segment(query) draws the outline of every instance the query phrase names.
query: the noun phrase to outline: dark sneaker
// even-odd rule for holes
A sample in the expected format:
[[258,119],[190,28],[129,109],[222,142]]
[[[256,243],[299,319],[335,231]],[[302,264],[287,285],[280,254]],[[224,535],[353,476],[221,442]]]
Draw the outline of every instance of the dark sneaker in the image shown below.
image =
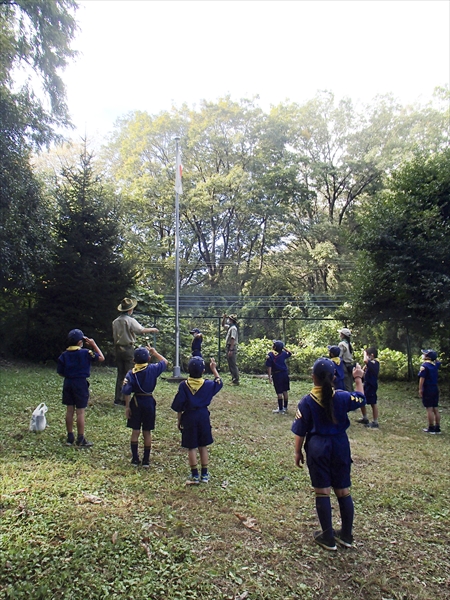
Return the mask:
[[279,409],[276,409],[272,410],[272,413],[275,414],[282,414],[283,412],[284,411]]
[[143,460],[142,463],[142,467],[145,468],[149,468],[150,466],[150,461],[148,460]]
[[435,434],[436,433],[435,428],[435,426],[430,426],[427,428],[423,428],[423,432],[431,434]]
[[372,422],[364,425],[368,428],[379,428],[379,424],[372,421]]
[[436,425],[434,428],[434,433],[437,434],[442,434],[441,429],[439,425]]
[[121,400],[115,400],[113,405],[124,406],[126,405],[125,401]]
[[69,437],[68,435],[66,442],[66,446],[73,446],[75,444],[75,440],[73,436]]
[[205,484],[209,483],[209,474],[205,474],[201,476],[200,481],[201,483],[205,483]]
[[76,444],[77,447],[83,448],[92,447],[93,445],[93,443],[88,441],[84,436],[81,438],[77,439]]
[[342,534],[342,530],[338,530],[334,532],[334,534],[335,540],[342,546],[347,548],[351,548],[353,543],[353,536],[348,537],[344,537]]
[[369,420],[367,418],[363,417],[359,419],[358,418],[357,423],[361,423],[362,424],[367,425],[369,424]]
[[137,458],[132,458],[131,463],[131,465],[138,467],[141,463],[141,461]]
[[334,537],[328,538],[324,538],[322,531],[318,531],[314,533],[314,541],[319,545],[325,549],[331,551],[336,551],[337,549]]

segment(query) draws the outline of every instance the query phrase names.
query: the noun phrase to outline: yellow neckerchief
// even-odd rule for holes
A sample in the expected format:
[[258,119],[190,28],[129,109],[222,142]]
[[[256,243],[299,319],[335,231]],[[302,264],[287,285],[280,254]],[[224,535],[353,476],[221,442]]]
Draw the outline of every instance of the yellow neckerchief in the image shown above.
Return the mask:
[[427,363],[435,364],[435,361],[430,360],[432,359],[426,358],[425,358],[424,362],[429,362]]
[[133,373],[136,373],[142,370],[143,370],[147,367],[149,363],[143,363],[139,364],[135,364],[135,365],[132,370]]
[[340,365],[340,359],[341,361],[340,357],[332,357],[329,359],[337,365]]
[[[321,406],[323,407],[322,400],[322,387],[320,386],[314,386],[312,390],[311,389],[310,394],[313,400]],[[333,391],[333,397],[334,395],[334,389]]]
[[193,394],[195,394],[201,387],[204,383],[204,380],[201,376],[200,378],[188,377],[187,382],[186,382],[188,387]]
[[71,351],[80,350],[81,348],[81,347],[77,345],[78,346],[71,346],[67,347],[67,351]]

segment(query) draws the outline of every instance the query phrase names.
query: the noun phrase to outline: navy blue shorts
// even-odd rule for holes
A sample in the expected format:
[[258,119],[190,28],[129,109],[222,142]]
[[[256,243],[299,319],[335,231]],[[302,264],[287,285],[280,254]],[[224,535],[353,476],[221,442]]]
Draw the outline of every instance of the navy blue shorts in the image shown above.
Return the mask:
[[347,434],[339,435],[324,436],[314,435],[309,439],[306,447],[307,463],[313,488],[326,488],[331,487],[335,489],[342,489],[350,487],[351,483],[350,473],[352,460],[351,459],[350,446]]
[[84,378],[69,379],[65,377],[63,385],[62,404],[69,406],[74,406],[78,409],[84,409],[87,407],[89,398],[89,382]]
[[289,376],[287,371],[284,371],[276,373],[272,373],[272,378],[274,387],[277,394],[281,394],[290,390],[290,381]]
[[428,391],[424,391],[422,397],[422,403],[425,408],[434,408],[438,407],[439,399],[439,391],[433,391],[435,392]]
[[366,398],[366,404],[371,405],[377,404],[377,386],[374,386],[369,383],[365,383],[364,386],[364,394]]
[[377,404],[377,394],[369,391],[367,394],[365,391],[366,403],[368,405],[373,405]]
[[151,396],[139,397],[133,396],[130,401],[131,416],[127,421],[127,427],[137,430],[150,431],[154,430],[155,426],[156,408],[156,400]]
[[213,440],[210,421],[210,411],[206,408],[186,412],[182,414],[181,422],[182,428],[182,437],[181,446],[184,448],[190,449],[207,446],[213,443]]

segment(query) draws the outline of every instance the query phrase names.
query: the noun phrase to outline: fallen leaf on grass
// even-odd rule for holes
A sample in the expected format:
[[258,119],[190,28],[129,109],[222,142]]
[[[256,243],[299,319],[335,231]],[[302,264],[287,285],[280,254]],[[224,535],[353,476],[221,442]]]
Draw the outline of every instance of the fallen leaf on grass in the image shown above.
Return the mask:
[[152,554],[150,549],[147,543],[145,542],[141,542],[141,545],[144,549],[150,561],[151,559],[152,561]]
[[84,493],[83,494],[83,495],[87,503],[88,502],[94,504],[99,504],[103,502],[103,500],[99,497],[92,494]]
[[251,517],[247,517],[238,513],[234,513],[236,517],[240,520],[245,527],[252,530],[256,532],[261,532],[260,530],[256,528],[257,524],[257,520],[255,518]]
[[248,591],[244,591],[243,593],[237,596],[235,596],[235,600],[246,600],[244,599],[248,598],[249,593]]
[[11,491],[10,495],[15,495],[27,492],[28,490],[28,488],[22,488],[15,490]]
[[111,540],[114,545],[117,541],[118,537],[118,533],[117,531],[113,533]]

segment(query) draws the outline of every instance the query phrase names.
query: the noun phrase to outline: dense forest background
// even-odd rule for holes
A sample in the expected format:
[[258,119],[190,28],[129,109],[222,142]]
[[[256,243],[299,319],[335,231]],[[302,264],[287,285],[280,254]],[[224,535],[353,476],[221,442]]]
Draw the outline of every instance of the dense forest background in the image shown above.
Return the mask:
[[[197,107],[174,107],[155,115],[137,111],[123,116],[102,146],[93,151],[89,139],[68,144],[57,133],[70,122],[60,70],[74,56],[69,46],[76,30],[76,3],[71,0],[44,3],[0,2],[0,255],[0,354],[39,360],[55,359],[64,346],[68,330],[78,326],[107,350],[111,344],[111,322],[124,295],[138,298],[141,318],[164,324],[162,342],[170,353],[174,338],[173,301],[175,290],[175,138],[179,136],[183,168],[183,193],[180,197],[180,287],[186,331],[202,318],[212,337],[219,335],[215,322],[223,312],[238,312],[244,339],[285,336],[287,342],[303,345],[310,335],[329,344],[337,323],[352,327],[360,343],[416,353],[424,346],[435,346],[443,358],[450,356],[450,208],[449,89],[438,88],[426,104],[403,106],[390,96],[375,97],[368,106],[355,106],[349,98],[337,101],[332,92],[321,92],[304,104],[282,103],[266,112],[258,107],[258,98],[205,100]],[[34,74],[18,87],[17,69],[23,64]]]

